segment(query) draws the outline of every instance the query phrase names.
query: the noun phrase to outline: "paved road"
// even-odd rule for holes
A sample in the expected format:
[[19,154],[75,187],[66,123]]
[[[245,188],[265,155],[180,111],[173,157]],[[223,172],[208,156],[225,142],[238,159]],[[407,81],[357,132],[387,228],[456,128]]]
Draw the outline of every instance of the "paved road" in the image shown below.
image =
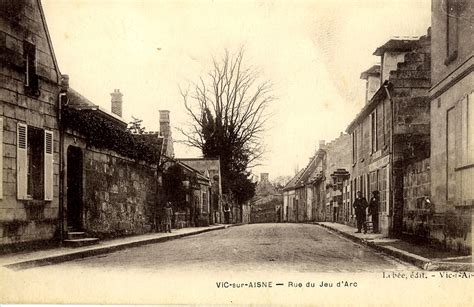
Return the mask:
[[414,267],[399,262],[350,241],[315,225],[303,224],[255,224],[227,228],[229,229],[215,231],[171,241],[143,246],[99,256],[59,264],[48,268],[68,269],[73,268],[95,268],[103,270],[112,269],[144,269],[148,271],[173,271],[192,270],[219,271],[232,270],[241,272],[250,271],[271,271],[275,270],[293,272],[380,272],[386,270],[415,270]]
[[[382,271],[396,271],[401,273],[418,270],[408,264],[404,264],[340,237],[319,226],[300,224],[258,224],[233,227],[161,243],[132,248],[104,255],[19,271],[0,270],[0,276],[8,282],[0,284],[0,296],[5,302],[18,303],[80,303],[93,304],[106,303],[110,304],[201,303],[247,303],[251,302],[272,303],[314,303],[318,296],[322,300],[344,298],[349,304],[361,298],[363,293],[377,289],[377,285],[385,286],[390,292],[377,291],[371,297],[375,303],[385,300],[387,294],[405,283],[394,284],[389,280],[382,279]],[[315,285],[324,282],[336,283],[343,280],[358,283],[358,289],[323,290],[322,288],[293,288],[290,284],[311,282]],[[246,283],[254,281],[282,283],[282,286],[257,289],[234,289],[218,288],[217,283]],[[349,272],[344,275],[337,272]]]

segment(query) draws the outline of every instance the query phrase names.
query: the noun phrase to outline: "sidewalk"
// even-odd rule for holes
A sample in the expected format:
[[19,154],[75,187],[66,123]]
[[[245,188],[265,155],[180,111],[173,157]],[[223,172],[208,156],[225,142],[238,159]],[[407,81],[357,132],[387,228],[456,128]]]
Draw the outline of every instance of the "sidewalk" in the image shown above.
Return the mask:
[[324,227],[354,241],[365,245],[414,265],[425,270],[436,271],[474,271],[474,266],[472,262],[472,256],[459,256],[453,252],[440,250],[428,245],[420,245],[401,240],[386,237],[382,234],[377,234],[369,233],[365,234],[361,233],[355,233],[357,229],[347,225],[329,222],[315,222],[314,224]]
[[119,250],[148,244],[162,242],[187,236],[194,235],[214,230],[225,229],[234,225],[219,225],[207,227],[197,227],[178,229],[173,229],[171,233],[154,233],[127,237],[101,241],[95,245],[81,247],[77,248],[61,247],[44,250],[29,252],[24,252],[0,255],[0,266],[6,267],[12,269],[24,269],[32,267],[48,265],[76,259],[108,253]]

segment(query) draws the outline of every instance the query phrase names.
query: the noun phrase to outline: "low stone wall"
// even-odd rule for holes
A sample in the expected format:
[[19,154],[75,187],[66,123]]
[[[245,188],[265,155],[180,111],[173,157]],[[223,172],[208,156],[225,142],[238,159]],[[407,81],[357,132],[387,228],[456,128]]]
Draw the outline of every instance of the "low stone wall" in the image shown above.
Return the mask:
[[446,211],[441,211],[430,199],[430,158],[419,162],[413,163],[407,167],[404,176],[404,198],[403,233],[423,239],[441,247],[459,252],[461,254],[467,254],[471,253],[472,247],[472,209],[469,207],[456,207]]
[[84,163],[85,170],[84,207],[84,224],[86,231],[100,237],[112,237],[124,235],[139,234],[151,231],[153,225],[156,191],[156,170],[151,166],[118,156],[112,152],[86,149]]

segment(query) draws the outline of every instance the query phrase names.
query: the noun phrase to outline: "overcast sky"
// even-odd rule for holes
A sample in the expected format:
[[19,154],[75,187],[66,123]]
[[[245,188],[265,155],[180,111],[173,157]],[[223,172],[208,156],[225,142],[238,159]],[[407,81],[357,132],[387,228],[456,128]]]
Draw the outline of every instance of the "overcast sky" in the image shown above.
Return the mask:
[[[392,36],[419,36],[425,34],[430,24],[430,0],[327,0],[305,1],[198,1],[112,0],[42,0],[60,71],[70,76],[70,85],[95,103],[110,110],[110,93],[118,87],[124,95],[124,118],[128,121],[133,116],[142,119],[147,130],[158,130],[158,109],[171,110],[171,123],[173,127],[182,127],[187,120],[178,86],[185,87],[209,70],[212,56],[220,57],[226,48],[232,52],[244,45],[247,63],[260,68],[263,79],[272,80],[276,99],[270,109],[274,115],[268,126],[265,141],[267,152],[261,166],[254,169],[254,173],[269,172],[271,178],[281,175],[293,175],[296,168],[305,166],[320,140],[330,141],[340,134],[363,106],[365,83],[359,79],[360,73],[380,60],[371,53]],[[199,157],[199,151],[175,143],[176,157]],[[183,138],[174,128],[173,137],[178,140]]]

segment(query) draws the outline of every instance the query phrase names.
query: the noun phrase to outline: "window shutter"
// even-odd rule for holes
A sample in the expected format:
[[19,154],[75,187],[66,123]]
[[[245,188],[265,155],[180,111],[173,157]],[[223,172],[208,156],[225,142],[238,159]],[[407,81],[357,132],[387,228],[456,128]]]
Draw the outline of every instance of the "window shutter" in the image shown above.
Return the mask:
[[18,122],[17,127],[17,199],[27,199],[27,173],[28,169],[27,164],[27,125]]
[[48,201],[54,200],[53,199],[53,152],[54,154],[53,145],[53,132],[45,130],[44,147],[44,199]]
[[4,198],[3,197],[3,119],[4,118],[0,117],[0,199]]

